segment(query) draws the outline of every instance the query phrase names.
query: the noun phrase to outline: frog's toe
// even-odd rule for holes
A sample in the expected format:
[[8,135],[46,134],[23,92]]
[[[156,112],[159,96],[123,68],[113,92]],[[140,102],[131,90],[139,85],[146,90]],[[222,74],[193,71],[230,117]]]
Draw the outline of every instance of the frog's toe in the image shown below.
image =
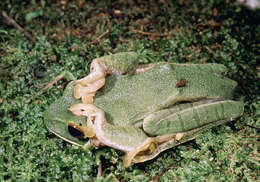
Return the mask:
[[149,155],[153,153],[157,146],[162,143],[166,142],[172,139],[173,139],[174,135],[168,134],[170,135],[166,135],[155,137],[150,137],[145,140],[140,146],[126,153],[126,154],[124,157],[123,162],[125,167],[129,167],[130,166],[132,162],[137,163],[140,161],[136,160],[137,157],[137,159],[141,156]]
[[77,99],[82,98],[82,102],[85,104],[92,104],[93,102],[93,98],[95,95],[96,91],[100,89],[100,88],[104,86],[105,82],[105,78],[101,78],[95,81],[95,82],[83,85],[78,83],[75,85],[74,90],[74,97]]
[[106,73],[105,68],[101,65],[99,64],[98,60],[93,60],[93,61],[91,65],[91,73],[87,76],[81,79],[76,81],[76,84],[74,88],[74,97],[77,99],[82,98],[82,102],[86,104],[92,104],[93,102],[93,98],[97,90],[98,90],[103,87],[105,83],[105,79]]
[[69,109],[74,115],[79,116],[85,116],[87,117],[94,113],[95,113],[95,107],[91,104],[87,104],[80,103],[72,105]]
[[94,100],[93,98],[95,94],[95,92],[91,93],[87,93],[82,96],[82,102],[85,104],[93,104]]
[[77,99],[79,99],[90,93],[96,91],[88,87],[84,86],[83,86],[80,84],[76,84],[74,88],[74,97]]
[[85,134],[84,132],[85,137],[92,138],[96,136],[96,132],[95,128],[94,123],[95,116],[94,115],[96,111],[96,107],[91,104],[86,104],[78,103],[80,104],[75,104],[70,107],[69,109],[74,115],[79,116],[83,116],[87,117],[86,129]]
[[96,133],[94,125],[92,120],[90,119],[92,118],[88,118],[87,121],[87,125],[86,123],[87,129],[85,130],[87,130],[85,135],[86,137],[91,138],[95,137]]

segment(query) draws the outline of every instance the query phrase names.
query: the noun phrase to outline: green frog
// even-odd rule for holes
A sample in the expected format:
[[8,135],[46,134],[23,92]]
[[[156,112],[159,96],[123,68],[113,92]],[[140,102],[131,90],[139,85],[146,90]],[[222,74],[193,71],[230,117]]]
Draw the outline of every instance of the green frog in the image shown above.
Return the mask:
[[62,97],[51,105],[44,114],[46,127],[57,136],[71,143],[87,149],[91,146],[99,147],[106,146],[125,152],[123,159],[125,167],[127,167],[134,163],[138,163],[153,159],[161,152],[195,138],[202,132],[210,128],[233,120],[243,114],[243,101],[233,101],[233,92],[237,85],[235,81],[225,77],[226,67],[220,64],[181,64],[162,62],[144,65],[138,65],[139,59],[139,54],[132,52],[123,52],[94,59],[91,64],[90,70],[90,74],[81,79],[70,82],[66,88]]

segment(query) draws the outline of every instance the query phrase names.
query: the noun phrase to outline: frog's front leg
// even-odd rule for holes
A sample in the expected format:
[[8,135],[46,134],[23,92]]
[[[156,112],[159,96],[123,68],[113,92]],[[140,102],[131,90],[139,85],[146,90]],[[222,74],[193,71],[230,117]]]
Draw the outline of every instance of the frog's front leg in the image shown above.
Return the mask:
[[77,100],[78,99],[82,98],[82,102],[86,104],[92,104],[93,102],[93,98],[95,95],[96,91],[103,87],[105,83],[105,76],[108,74],[121,74],[130,73],[134,71],[137,65],[138,58],[138,54],[137,54],[133,52],[126,52],[124,53],[120,53],[107,56],[104,56],[93,60],[91,64],[90,72],[91,72],[89,75],[84,78],[77,81],[74,90],[74,96]]

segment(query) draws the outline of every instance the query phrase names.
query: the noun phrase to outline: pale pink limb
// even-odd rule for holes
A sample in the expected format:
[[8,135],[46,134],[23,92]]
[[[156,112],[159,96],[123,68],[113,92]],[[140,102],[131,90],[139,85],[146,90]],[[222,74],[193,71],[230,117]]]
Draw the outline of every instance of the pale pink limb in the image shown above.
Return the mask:
[[82,79],[79,80],[75,83],[78,83],[82,85],[83,86],[88,86],[89,83],[92,83],[100,79],[105,77],[106,76],[106,72],[104,67],[98,62],[98,59],[94,59],[91,64],[90,71],[91,73],[87,76]]
[[[140,146],[131,151],[127,152],[123,159],[123,162],[125,167],[129,167],[130,166],[133,161],[134,163],[134,158],[138,155],[145,155],[146,152],[148,154],[149,154],[153,152],[158,144],[166,142],[173,138],[173,135],[169,134],[170,135],[166,135],[155,137],[150,137],[145,140]],[[144,154],[139,154],[141,153],[145,153]]]
[[106,72],[104,67],[98,63],[98,59],[95,59],[91,64],[91,73],[87,76],[84,78],[77,81],[75,86],[74,89],[74,96],[77,100],[78,99],[82,98],[82,102],[86,104],[92,104],[93,102],[93,98],[95,95],[96,91],[103,87],[105,83],[105,80]]
[[96,81],[97,82],[92,83],[87,86],[86,87],[81,85],[82,84],[76,84],[74,88],[74,97],[77,99],[82,98],[84,104],[85,103],[94,103],[92,102],[86,102],[86,99],[88,100],[90,100],[86,98],[89,98],[93,97],[91,98],[93,98],[97,90],[98,90],[104,86],[105,82],[105,78],[102,78]]

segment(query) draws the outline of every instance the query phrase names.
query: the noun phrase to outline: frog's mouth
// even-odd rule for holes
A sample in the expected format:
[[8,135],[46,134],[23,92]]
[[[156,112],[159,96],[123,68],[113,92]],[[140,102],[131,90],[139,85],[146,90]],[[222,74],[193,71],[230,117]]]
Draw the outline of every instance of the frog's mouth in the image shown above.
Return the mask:
[[85,137],[84,132],[84,127],[76,124],[77,123],[71,122],[67,123],[67,124],[61,121],[57,120],[52,120],[50,124],[46,123],[46,127],[54,134],[64,140],[74,145],[82,147],[87,141],[88,143],[88,138]]

